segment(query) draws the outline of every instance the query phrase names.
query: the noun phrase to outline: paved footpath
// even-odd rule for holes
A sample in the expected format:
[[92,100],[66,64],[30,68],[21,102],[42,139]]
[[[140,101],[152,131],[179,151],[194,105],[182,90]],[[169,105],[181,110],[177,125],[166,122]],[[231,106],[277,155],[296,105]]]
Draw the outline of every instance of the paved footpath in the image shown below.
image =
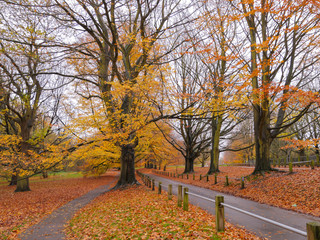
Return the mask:
[[59,208],[55,210],[51,214],[46,217],[39,223],[31,227],[21,234],[20,234],[19,238],[22,240],[60,240],[65,239],[64,228],[65,230],[65,224],[70,220],[71,220],[75,213],[80,209],[89,203],[95,198],[104,193],[109,191],[114,184],[114,183],[117,178],[108,185],[101,186],[95,189],[80,197],[73,200]]
[[[223,195],[225,203],[233,206],[281,223],[297,229],[306,232],[306,223],[309,222],[316,221],[320,222],[320,218],[313,217],[311,216],[290,211],[245,199],[199,187],[174,181],[170,179],[160,177],[152,174],[147,174],[157,182],[162,181],[162,189],[167,190],[168,183],[173,185],[173,194],[177,195],[177,187],[179,184],[189,188],[189,192],[193,193],[212,199],[214,199],[216,195]],[[226,220],[235,225],[242,227],[259,236],[274,240],[304,240],[306,237],[260,220],[228,208],[225,209]],[[190,195],[189,196],[189,202],[206,210],[211,214],[215,214],[215,203]]]

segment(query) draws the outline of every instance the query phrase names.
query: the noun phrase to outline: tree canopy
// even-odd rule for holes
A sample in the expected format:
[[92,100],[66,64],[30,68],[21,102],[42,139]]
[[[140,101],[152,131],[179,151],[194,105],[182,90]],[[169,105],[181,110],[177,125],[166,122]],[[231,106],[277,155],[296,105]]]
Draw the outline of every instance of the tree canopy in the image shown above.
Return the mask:
[[1,156],[0,169],[1,175],[18,180],[18,191],[29,190],[28,176],[57,167],[78,166],[87,174],[100,174],[110,167],[120,167],[121,171],[117,187],[136,184],[135,165],[151,162],[164,166],[183,157],[185,162],[185,173],[192,172],[195,160],[207,152],[211,153],[209,174],[219,171],[220,152],[246,150],[241,156],[255,161],[255,173],[271,170],[271,149],[284,150],[290,148],[297,150],[309,149],[319,157],[319,108],[320,104],[319,85],[319,4],[314,1],[298,1],[246,0],[189,2],[172,0],[80,0],[22,0],[16,1],[0,0],[0,140]]

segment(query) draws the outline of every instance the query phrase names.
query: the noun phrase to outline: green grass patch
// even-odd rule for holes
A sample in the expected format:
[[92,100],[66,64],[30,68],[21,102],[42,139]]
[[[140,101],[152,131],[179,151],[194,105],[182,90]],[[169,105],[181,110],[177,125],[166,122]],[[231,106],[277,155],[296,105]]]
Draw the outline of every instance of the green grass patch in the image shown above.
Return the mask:
[[[34,182],[49,181],[57,180],[62,179],[71,179],[84,177],[83,176],[81,172],[68,172],[63,171],[59,172],[49,172],[48,174],[48,178],[43,179],[42,174],[38,174],[31,177],[30,178],[30,182]],[[9,179],[4,178],[0,178],[0,186],[3,185],[8,185],[9,183]]]

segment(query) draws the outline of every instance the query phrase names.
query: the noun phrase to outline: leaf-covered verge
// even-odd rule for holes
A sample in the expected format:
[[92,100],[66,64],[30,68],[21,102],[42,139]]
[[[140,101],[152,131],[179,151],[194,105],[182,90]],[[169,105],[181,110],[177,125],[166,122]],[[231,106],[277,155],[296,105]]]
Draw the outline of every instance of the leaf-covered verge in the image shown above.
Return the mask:
[[[221,166],[218,176],[218,183],[214,185],[214,175],[209,176],[209,181],[208,183],[205,177],[199,182],[200,173],[203,177],[207,172],[209,168],[195,168],[195,180],[193,180],[193,175],[189,175],[189,179],[187,179],[185,174],[183,179],[179,178],[174,178],[174,180],[230,194],[250,199],[258,202],[267,204],[303,213],[310,214],[314,216],[320,217],[320,168],[316,168],[313,170],[310,168],[294,168],[292,174],[289,174],[288,169],[283,169],[283,172],[273,172],[267,173],[263,176],[259,175],[255,176],[248,176],[253,172],[253,168],[243,167],[236,167],[232,166],[226,167]],[[245,189],[240,189],[240,178],[245,176]],[[169,168],[168,172],[175,172],[182,173],[183,169]],[[229,186],[225,186],[225,176],[228,175],[230,184]],[[143,172],[153,172],[149,169],[144,169]],[[162,177],[172,178],[166,176],[160,175]]]
[[171,200],[168,200],[165,191],[160,195],[150,190],[143,186],[136,186],[123,190],[118,190],[109,192],[97,198],[90,204],[77,213],[73,219],[71,220],[67,229],[68,239],[169,239],[260,239],[244,230],[237,228],[227,222],[225,233],[216,233],[215,228],[215,221],[214,217],[203,210],[197,207],[190,205],[187,212],[177,207],[177,201],[175,197]]
[[70,201],[94,189],[99,186],[108,184],[115,179],[114,176],[119,173],[115,172],[108,172],[106,175],[99,178],[69,178],[68,174],[61,178],[51,180],[51,179],[39,181],[39,180],[30,183],[31,191],[15,193],[15,186],[0,185],[0,239],[17,239],[18,234],[30,226],[37,223],[46,215]]

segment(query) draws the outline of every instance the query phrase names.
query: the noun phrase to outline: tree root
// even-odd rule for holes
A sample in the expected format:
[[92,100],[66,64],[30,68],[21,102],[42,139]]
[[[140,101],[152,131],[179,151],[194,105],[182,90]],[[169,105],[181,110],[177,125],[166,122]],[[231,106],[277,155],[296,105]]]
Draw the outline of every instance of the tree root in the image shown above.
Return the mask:
[[139,186],[142,184],[140,183],[136,180],[137,181],[135,181],[131,183],[119,183],[119,182],[110,190],[125,190],[134,186]]

